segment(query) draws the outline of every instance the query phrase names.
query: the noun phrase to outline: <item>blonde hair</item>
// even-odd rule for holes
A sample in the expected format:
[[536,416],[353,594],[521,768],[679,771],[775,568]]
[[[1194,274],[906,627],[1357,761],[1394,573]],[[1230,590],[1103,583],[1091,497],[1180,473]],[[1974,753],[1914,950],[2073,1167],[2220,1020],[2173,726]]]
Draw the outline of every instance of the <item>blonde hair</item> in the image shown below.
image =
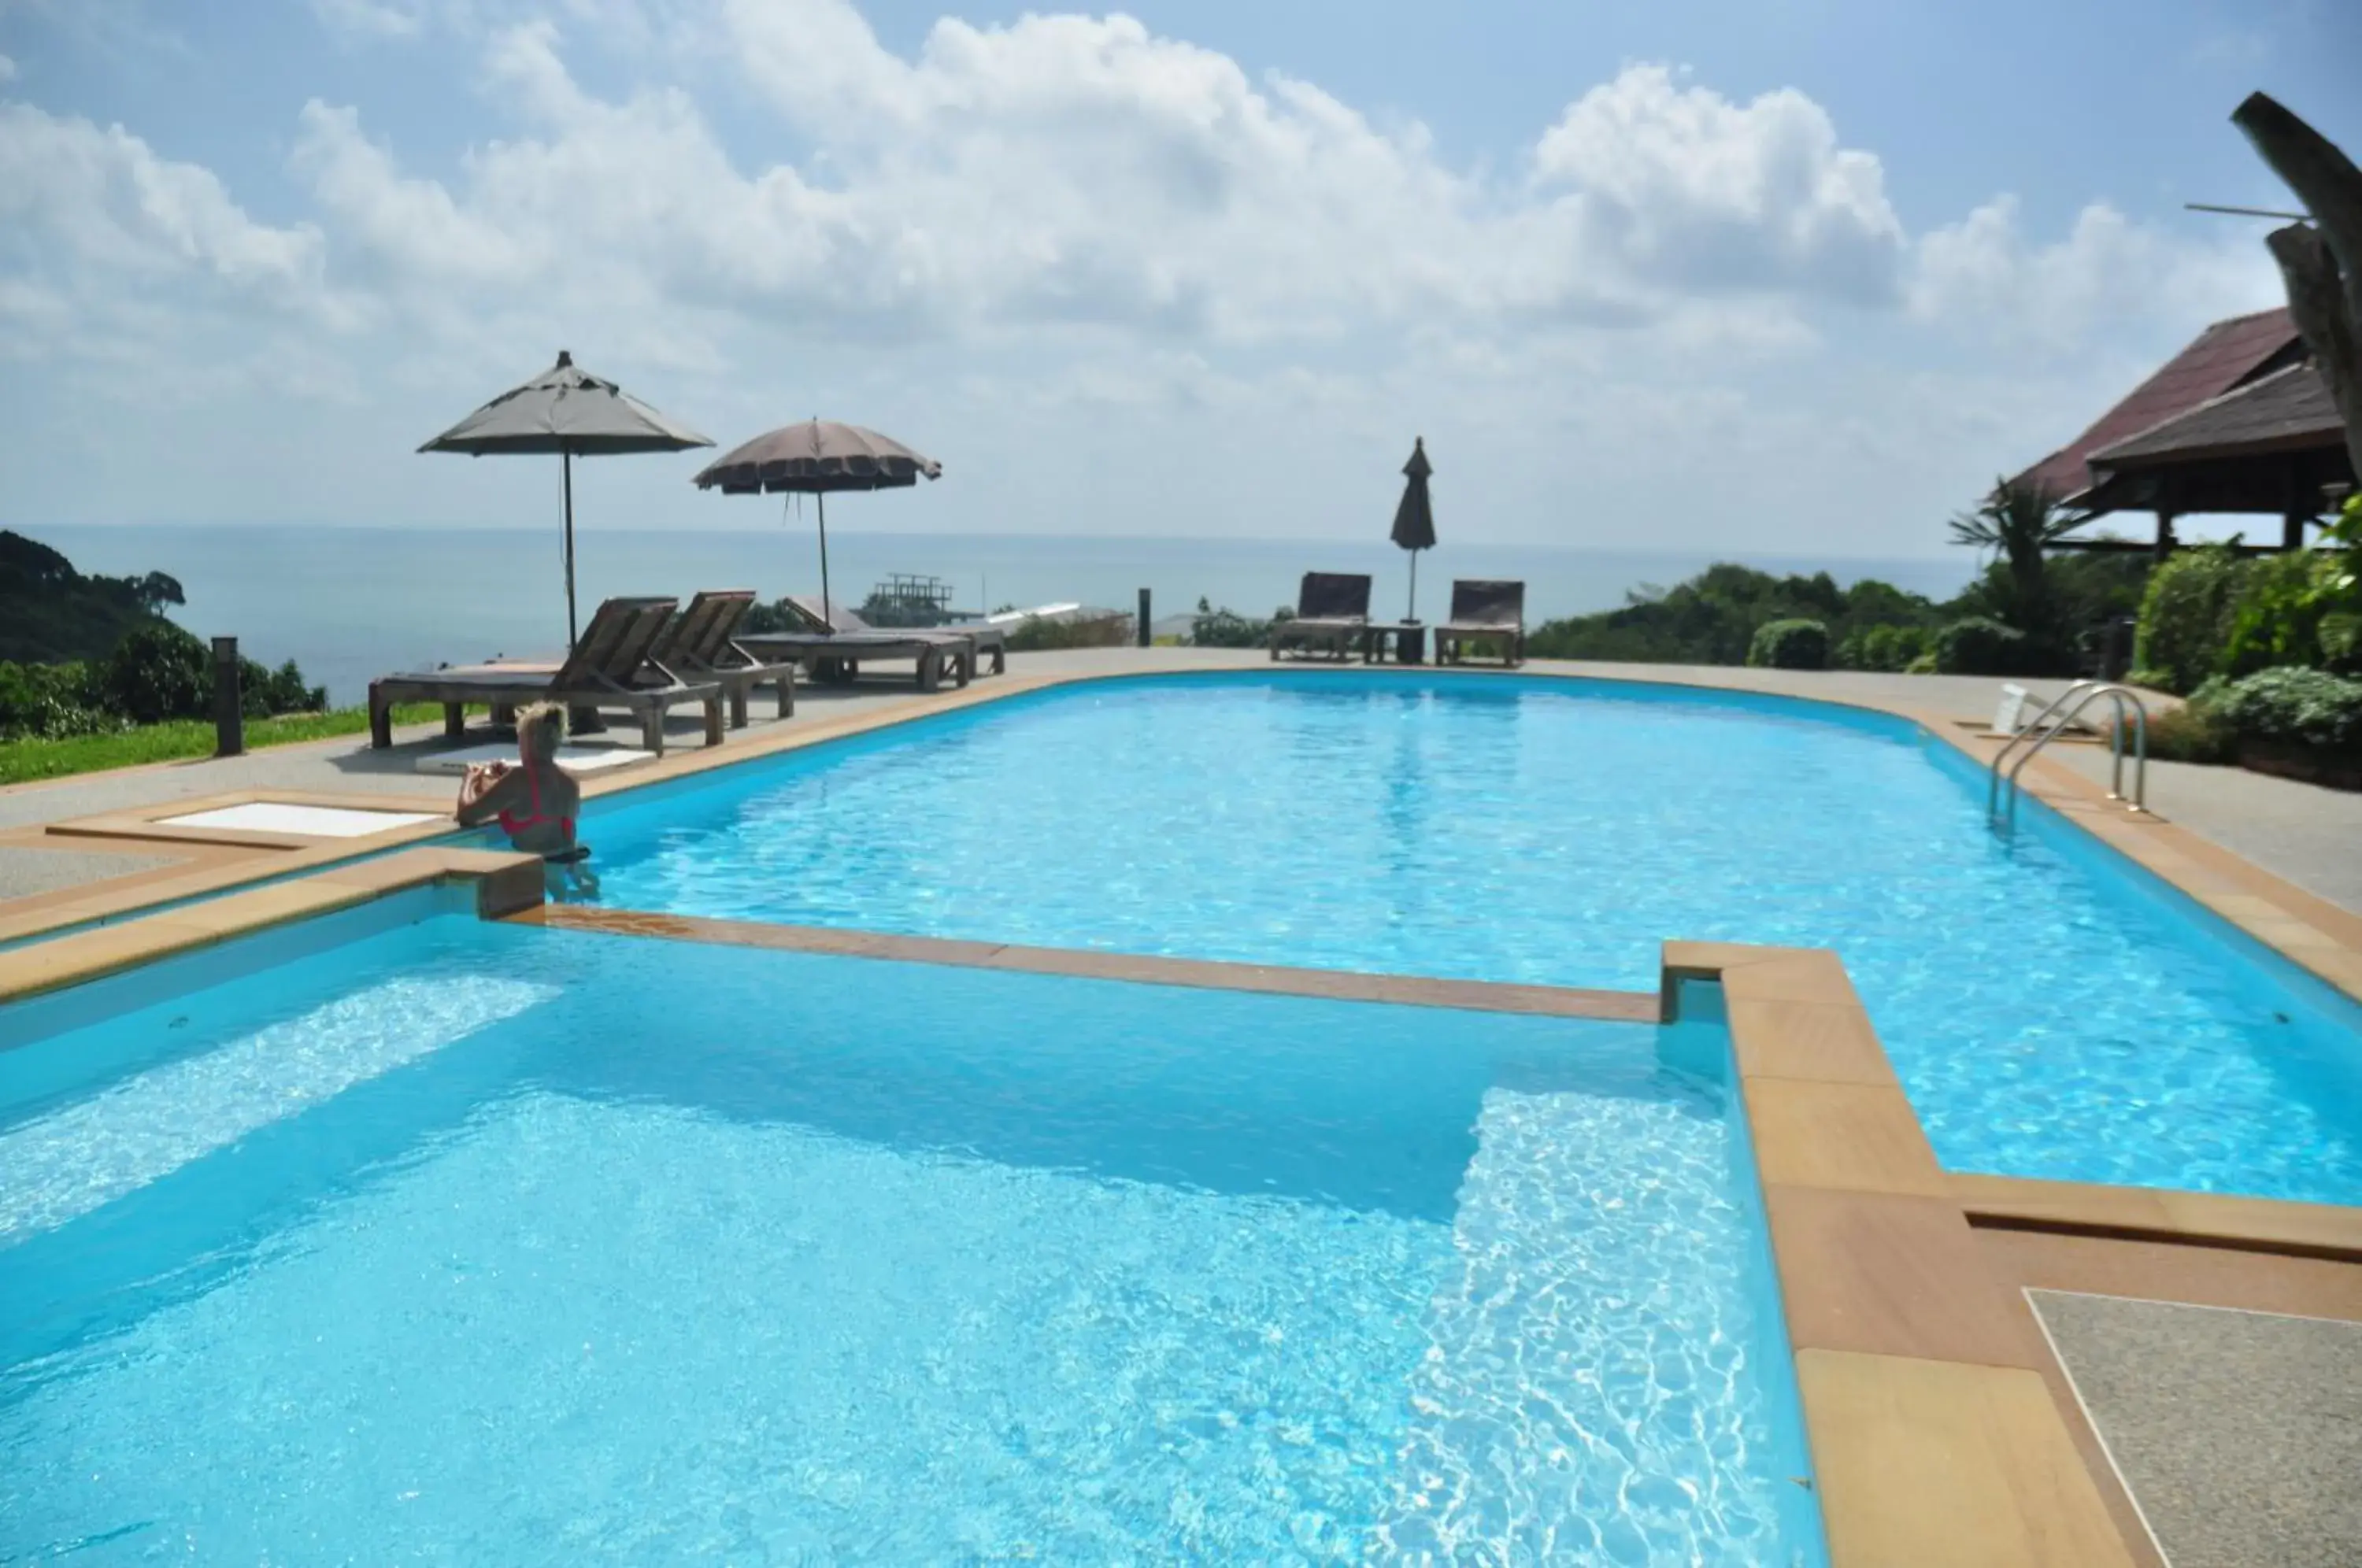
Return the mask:
[[550,731],[549,750],[553,756],[566,734],[566,711],[561,705],[540,701],[520,710],[515,716],[515,724],[521,755],[527,749],[526,737],[531,730],[546,725]]

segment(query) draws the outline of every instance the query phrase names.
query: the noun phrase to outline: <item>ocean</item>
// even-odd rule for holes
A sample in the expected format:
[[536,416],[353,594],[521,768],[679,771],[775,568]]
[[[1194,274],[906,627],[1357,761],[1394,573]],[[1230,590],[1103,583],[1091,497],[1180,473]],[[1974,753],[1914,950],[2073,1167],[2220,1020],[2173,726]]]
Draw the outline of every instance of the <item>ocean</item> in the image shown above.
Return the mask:
[[[69,557],[81,571],[115,575],[165,571],[182,582],[188,602],[172,618],[202,637],[236,635],[245,654],[272,665],[292,657],[340,704],[359,702],[377,674],[493,657],[558,653],[567,640],[559,530],[192,525],[18,526]],[[1258,617],[1292,600],[1304,569],[1372,572],[1374,610],[1399,616],[1408,590],[1406,557],[1385,541],[1236,540],[887,533],[853,525],[831,527],[828,576],[832,596],[855,604],[889,572],[924,573],[946,579],[962,611],[1073,602],[1130,612],[1146,587],[1157,624],[1209,602]],[[1442,618],[1452,577],[1518,577],[1527,581],[1529,623],[1615,607],[1643,584],[1669,586],[1723,558],[1777,572],[1828,570],[1843,583],[1871,577],[1939,599],[1956,593],[1973,575],[1971,554],[1885,560],[1773,554],[1725,555],[1446,543],[1419,560],[1418,611],[1427,621]],[[789,529],[582,531],[577,535],[578,601],[583,619],[607,595],[753,587],[766,598],[820,589],[817,547],[809,522]]]

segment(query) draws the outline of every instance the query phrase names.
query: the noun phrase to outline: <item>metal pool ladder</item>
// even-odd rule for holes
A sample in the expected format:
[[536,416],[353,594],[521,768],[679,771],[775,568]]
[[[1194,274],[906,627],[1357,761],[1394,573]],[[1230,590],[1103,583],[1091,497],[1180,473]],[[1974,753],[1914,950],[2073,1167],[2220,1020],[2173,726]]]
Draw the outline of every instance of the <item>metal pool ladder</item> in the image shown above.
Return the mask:
[[[2113,703],[2114,720],[2111,727],[2112,775],[2109,799],[2123,801],[2125,721],[2128,704],[2135,739],[2134,792],[2127,803],[2132,811],[2146,812],[2147,714],[2138,694],[2125,685],[2083,679],[2070,685],[2006,742],[1989,766],[1988,821],[1999,818],[2014,830],[2019,788],[2018,778],[2026,763],[2078,717],[2092,702],[2105,698]],[[2008,789],[2005,813],[2001,801],[2004,781]]]

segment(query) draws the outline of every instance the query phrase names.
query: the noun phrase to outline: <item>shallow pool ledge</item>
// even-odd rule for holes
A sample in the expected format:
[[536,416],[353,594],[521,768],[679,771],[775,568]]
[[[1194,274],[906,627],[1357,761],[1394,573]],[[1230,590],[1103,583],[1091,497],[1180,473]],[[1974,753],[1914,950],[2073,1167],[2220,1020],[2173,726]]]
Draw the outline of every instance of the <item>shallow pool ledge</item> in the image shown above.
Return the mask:
[[419,889],[458,884],[471,886],[478,915],[498,919],[542,903],[545,885],[543,867],[535,855],[446,848],[419,848],[323,870],[307,877],[240,891],[158,914],[76,933],[0,953],[0,1003],[52,990],[267,929]]
[[1838,957],[1825,951],[1671,942],[1662,950],[1660,1019],[1677,1025],[1685,1008],[1720,1008],[1752,1146],[1832,1566],[2026,1564],[2099,1568],[2144,1561],[2126,1542],[2140,1527],[2111,1475],[2104,1489],[2046,1377],[2050,1353],[2024,1294],[2006,1290],[1981,1257],[1966,1213],[1934,1154]]

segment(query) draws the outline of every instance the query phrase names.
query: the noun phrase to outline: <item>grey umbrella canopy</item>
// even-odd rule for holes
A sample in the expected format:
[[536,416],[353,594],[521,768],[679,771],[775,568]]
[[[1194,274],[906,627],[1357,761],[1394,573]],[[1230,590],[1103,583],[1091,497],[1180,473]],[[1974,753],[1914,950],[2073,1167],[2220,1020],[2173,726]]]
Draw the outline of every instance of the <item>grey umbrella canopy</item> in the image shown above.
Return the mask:
[[1432,469],[1423,449],[1423,437],[1415,437],[1414,451],[1402,470],[1407,477],[1407,485],[1396,514],[1390,536],[1394,545],[1411,553],[1409,606],[1406,619],[1416,622],[1416,578],[1418,552],[1434,547],[1436,540],[1428,481]]
[[496,398],[418,449],[422,452],[455,452],[476,457],[502,454],[561,455],[565,499],[564,555],[570,651],[577,635],[571,481],[572,457],[677,451],[715,445],[712,441],[624,392],[617,384],[590,374],[574,364],[569,352],[561,350],[553,368]]
[[697,486],[728,494],[808,493],[816,496],[824,620],[833,615],[828,586],[824,496],[833,492],[913,487],[922,477],[931,480],[941,477],[942,464],[866,427],[814,418],[755,437],[719,458],[695,477]]

